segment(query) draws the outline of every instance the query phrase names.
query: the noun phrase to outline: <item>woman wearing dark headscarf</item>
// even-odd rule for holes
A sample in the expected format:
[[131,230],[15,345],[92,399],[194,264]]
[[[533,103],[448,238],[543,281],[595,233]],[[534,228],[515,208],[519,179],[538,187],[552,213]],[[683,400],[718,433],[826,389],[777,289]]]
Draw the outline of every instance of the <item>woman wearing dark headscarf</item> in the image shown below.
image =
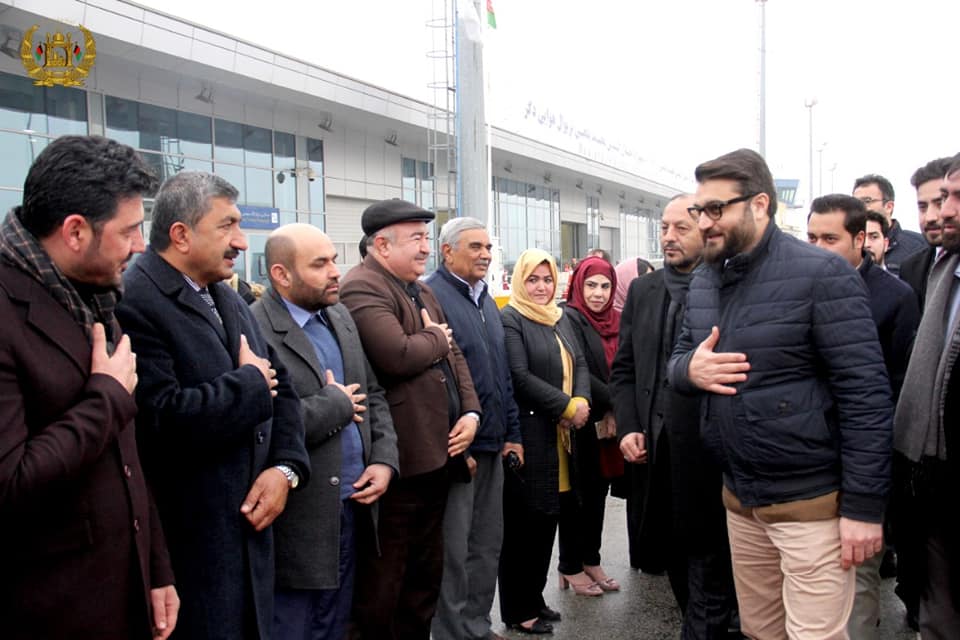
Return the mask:
[[613,294],[617,285],[617,275],[609,262],[596,257],[589,257],[582,261],[572,276],[564,312],[574,330],[590,371],[591,407],[589,427],[576,432],[576,495],[564,496],[569,501],[562,505],[560,522],[559,572],[561,576],[583,571],[604,591],[617,591],[620,587],[616,580],[608,576],[600,564],[600,552],[605,502],[611,480],[623,476],[623,459],[616,440],[616,425],[608,385],[612,361],[617,349],[620,315],[613,307]]
[[[553,259],[546,251],[530,248],[521,254],[514,269],[510,299],[503,312],[506,346],[518,409],[526,463],[516,473],[506,473],[504,496],[504,537],[500,559],[499,588],[502,621],[509,627],[527,633],[551,633],[550,621],[559,621],[559,614],[547,607],[542,594],[546,581],[563,495],[571,492],[571,474],[574,451],[572,431],[586,425],[589,414],[589,374],[571,327],[556,304],[557,270]],[[577,590],[594,585],[591,578],[580,571],[568,578]]]

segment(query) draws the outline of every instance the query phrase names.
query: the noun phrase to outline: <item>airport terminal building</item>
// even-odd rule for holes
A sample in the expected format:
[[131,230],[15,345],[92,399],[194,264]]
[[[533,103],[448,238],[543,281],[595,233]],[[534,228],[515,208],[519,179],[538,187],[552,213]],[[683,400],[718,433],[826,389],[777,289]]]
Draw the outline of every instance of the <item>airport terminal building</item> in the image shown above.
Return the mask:
[[[124,0],[13,0],[0,6],[0,149],[0,207],[5,211],[19,203],[25,174],[34,157],[51,139],[64,134],[102,134],[134,146],[164,178],[182,170],[208,170],[223,176],[238,188],[250,249],[237,267],[244,279],[265,282],[263,247],[270,229],[292,221],[313,223],[334,239],[344,265],[358,262],[359,215],[371,201],[401,197],[437,211],[439,221],[457,213],[451,205],[450,168],[437,161],[428,144],[436,107]],[[490,228],[500,247],[502,263],[508,270],[525,247],[546,248],[562,265],[596,247],[608,250],[616,261],[637,256],[659,258],[659,218],[665,203],[679,189],[619,167],[502,128],[490,127]],[[95,59],[82,87],[36,86],[28,71],[21,45],[35,24],[34,43],[60,32],[81,39],[80,24],[95,38]],[[78,45],[76,55],[93,55]]]

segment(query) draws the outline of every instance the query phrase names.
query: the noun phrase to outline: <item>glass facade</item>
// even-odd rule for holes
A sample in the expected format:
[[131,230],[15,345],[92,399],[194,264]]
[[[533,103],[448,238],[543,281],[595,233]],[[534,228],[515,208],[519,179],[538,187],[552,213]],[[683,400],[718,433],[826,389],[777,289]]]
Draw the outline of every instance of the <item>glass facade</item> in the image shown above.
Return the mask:
[[[21,201],[23,181],[34,159],[52,139],[64,134],[88,134],[89,128],[88,99],[103,100],[105,135],[136,148],[163,180],[183,170],[214,171],[232,183],[240,192],[238,204],[279,208],[281,224],[298,221],[308,222],[323,228],[325,206],[323,141],[306,137],[306,158],[297,159],[297,138],[292,134],[106,95],[91,94],[79,89],[35,87],[29,78],[0,73],[0,143],[4,152],[0,170],[0,216]],[[266,233],[250,234],[251,257],[240,256],[235,269],[244,277],[263,282],[265,274],[247,272],[247,262],[257,262]],[[297,177],[308,178],[305,198],[298,199]],[[152,202],[148,200],[145,207],[147,218],[144,231],[149,234],[149,221]],[[427,177],[426,193],[432,194],[432,177]],[[431,194],[420,198],[432,202]]]
[[401,161],[401,187],[402,199],[416,204],[425,209],[434,210],[435,206],[435,190],[436,186],[433,163],[426,162],[404,157]]
[[88,120],[86,92],[76,89],[60,87],[36,87],[30,78],[0,73],[0,149],[4,150],[0,170],[0,216],[5,215],[6,211],[20,203],[24,179],[32,162],[51,140],[59,135],[88,133]]
[[599,229],[600,211],[600,200],[599,196],[586,195],[587,244],[589,250],[600,248],[600,233]]
[[558,190],[509,179],[495,177],[493,181],[495,216],[495,228],[499,229],[504,267],[511,272],[520,254],[527,248],[540,248],[553,255],[559,266],[561,257],[560,228],[560,199]]
[[660,244],[660,236],[659,219],[644,214],[648,211],[635,208],[628,210],[621,205],[620,215],[621,259],[628,259],[636,257],[643,257],[649,259],[657,259],[662,258],[662,252]]

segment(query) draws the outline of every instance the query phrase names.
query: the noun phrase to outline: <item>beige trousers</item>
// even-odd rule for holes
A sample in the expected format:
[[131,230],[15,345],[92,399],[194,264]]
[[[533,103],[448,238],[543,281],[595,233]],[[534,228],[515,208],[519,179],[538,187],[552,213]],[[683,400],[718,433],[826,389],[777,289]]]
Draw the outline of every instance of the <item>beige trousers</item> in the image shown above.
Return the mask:
[[852,609],[855,591],[855,570],[842,570],[840,558],[839,518],[800,522],[763,522],[756,513],[746,516],[727,510],[727,519],[735,583],[743,633],[756,640],[847,640],[847,623]]

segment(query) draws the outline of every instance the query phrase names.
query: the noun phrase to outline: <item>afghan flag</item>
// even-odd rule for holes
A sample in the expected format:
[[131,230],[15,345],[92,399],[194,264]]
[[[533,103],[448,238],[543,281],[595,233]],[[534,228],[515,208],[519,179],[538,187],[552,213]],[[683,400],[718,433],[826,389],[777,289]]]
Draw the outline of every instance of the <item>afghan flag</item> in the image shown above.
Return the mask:
[[487,0],[486,4],[488,25],[492,28],[496,29],[496,21],[494,9],[492,0]]
[[36,48],[33,53],[34,53],[34,57],[37,63],[41,63],[40,62],[43,56],[44,50],[42,44],[38,44]]
[[76,63],[78,63],[83,59],[83,53],[79,45],[75,45],[73,53]]

